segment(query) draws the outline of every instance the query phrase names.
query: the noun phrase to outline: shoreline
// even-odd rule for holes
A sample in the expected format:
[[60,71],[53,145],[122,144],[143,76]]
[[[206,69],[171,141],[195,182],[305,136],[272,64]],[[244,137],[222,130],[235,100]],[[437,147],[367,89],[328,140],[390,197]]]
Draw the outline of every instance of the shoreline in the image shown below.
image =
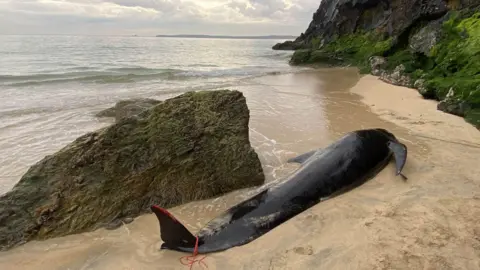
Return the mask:
[[[480,265],[480,232],[477,225],[480,221],[480,184],[477,180],[480,170],[476,164],[480,149],[467,146],[477,141],[476,133],[470,134],[472,126],[455,116],[445,117],[430,101],[422,99],[415,90],[391,85],[369,75],[356,77],[357,73],[350,70],[343,74],[354,81],[347,83],[334,76],[336,68],[321,72],[313,70],[297,74],[264,76],[253,81],[254,85],[233,87],[242,90],[250,101],[254,124],[269,125],[259,130],[258,143],[263,147],[264,158],[271,158],[270,174],[286,175],[296,167],[284,164],[285,160],[311,148],[326,145],[346,131],[359,128],[382,127],[392,130],[409,146],[409,155],[404,172],[409,179],[405,182],[394,175],[394,166],[388,166],[369,182],[347,193],[316,205],[251,243],[219,253],[208,255],[205,261],[210,269],[244,268],[249,269],[345,269],[355,264],[360,269],[389,269],[393,267],[405,269],[477,269]],[[109,231],[104,229],[42,241],[34,241],[0,254],[0,268],[34,269],[40,267],[52,269],[81,268],[103,269],[120,266],[127,268],[151,268],[161,265],[168,269],[183,269],[177,259],[185,254],[169,251],[159,252],[158,224],[153,214],[146,214],[115,230]],[[210,219],[244,197],[246,192],[242,190],[210,200],[198,201],[174,207],[171,212],[185,223],[194,232]],[[451,126],[457,126],[458,132],[443,139],[454,141],[462,141],[466,144],[449,143],[429,138],[436,132],[451,132]],[[286,118],[285,125],[269,124],[276,119]],[[423,123],[416,123],[416,116],[421,114]],[[267,105],[283,106],[269,111]],[[387,106],[387,101],[396,100],[391,106]],[[25,263],[24,254],[29,254],[29,260]],[[266,101],[259,94],[270,97]],[[417,132],[426,136],[418,138]]]
[[[444,139],[459,139],[466,143],[477,144],[480,148],[480,132],[463,118],[437,109],[437,101],[423,98],[421,94],[415,89],[391,84],[380,79],[380,77],[372,75],[363,75],[359,81],[350,91],[361,96],[362,103],[368,106],[370,110],[383,119],[405,128],[433,137],[440,137]],[[451,133],[453,128],[456,133]]]

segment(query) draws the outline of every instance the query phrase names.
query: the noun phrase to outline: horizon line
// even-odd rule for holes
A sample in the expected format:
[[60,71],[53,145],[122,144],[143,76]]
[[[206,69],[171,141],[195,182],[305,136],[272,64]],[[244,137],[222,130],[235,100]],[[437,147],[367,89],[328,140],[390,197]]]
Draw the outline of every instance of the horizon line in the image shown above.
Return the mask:
[[287,34],[277,35],[273,34],[257,35],[234,35],[212,34],[154,34],[150,35],[136,34],[77,34],[73,33],[69,34],[65,33],[20,33],[16,34],[4,33],[0,33],[0,36],[117,36],[130,37],[134,36],[143,37],[167,37],[169,36],[174,37],[197,36],[220,37],[291,37],[295,38],[299,35],[291,35]]

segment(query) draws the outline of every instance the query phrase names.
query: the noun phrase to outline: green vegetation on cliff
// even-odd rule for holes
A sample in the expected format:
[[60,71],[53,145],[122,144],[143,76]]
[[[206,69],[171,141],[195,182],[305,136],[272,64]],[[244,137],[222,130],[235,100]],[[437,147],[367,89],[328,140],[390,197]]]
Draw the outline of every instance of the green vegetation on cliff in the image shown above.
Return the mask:
[[[392,47],[392,38],[385,39],[371,31],[366,33],[359,33],[347,35],[336,38],[332,41],[319,49],[309,50],[297,50],[292,57],[291,62],[293,64],[310,64],[322,62],[333,63],[344,63],[353,64],[363,68],[368,68],[368,60],[371,56],[378,55],[382,55]],[[312,39],[311,44],[311,48],[320,48],[320,42],[316,39]]]
[[460,19],[457,14],[453,14],[449,20],[445,22],[443,27],[444,33],[442,40],[433,47],[430,54],[435,64],[431,69],[425,70],[428,81],[427,87],[432,87],[436,89],[437,99],[443,99],[451,87],[455,88],[457,94],[465,98],[475,91],[480,82],[480,12],[473,16],[465,19]]
[[[373,32],[365,33],[356,33],[338,37],[323,46],[316,39],[312,39],[311,50],[300,50],[295,52],[290,62],[295,65],[302,64],[327,63],[332,64],[350,64],[358,66],[362,72],[370,72],[368,61],[371,56],[383,56],[387,58],[386,71],[391,72],[398,66],[402,64],[405,68],[403,72],[414,80],[421,78],[425,80],[424,86],[426,90],[421,92],[425,98],[432,98],[440,101],[447,98],[447,94],[453,90],[453,96],[448,96],[448,102],[463,107],[454,114],[462,115],[471,123],[479,127],[480,123],[480,12],[467,11],[450,11],[446,16],[444,21],[437,26],[440,33],[438,38],[424,37],[420,36],[420,42],[430,38],[433,44],[429,52],[423,53],[412,49],[405,40],[397,40],[395,47],[391,38],[385,39]],[[421,26],[411,28],[406,34],[413,35]],[[429,29],[422,34],[429,35],[433,32]]]
[[480,127],[480,12],[468,17],[462,17],[458,11],[450,14],[449,19],[443,24],[442,33],[442,37],[439,41],[432,49],[427,59],[433,64],[423,67],[422,74],[426,81],[425,87],[434,94],[433,98],[440,100],[445,99],[450,89],[453,89],[454,96],[450,99],[456,100],[459,103],[465,102],[466,108],[464,115],[468,121]]

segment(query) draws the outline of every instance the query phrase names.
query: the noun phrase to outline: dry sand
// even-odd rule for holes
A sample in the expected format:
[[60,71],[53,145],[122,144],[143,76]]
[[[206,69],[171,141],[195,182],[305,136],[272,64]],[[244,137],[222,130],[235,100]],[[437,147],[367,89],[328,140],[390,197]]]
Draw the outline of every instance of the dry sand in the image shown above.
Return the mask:
[[[366,223],[369,245],[370,263],[377,269],[480,269],[480,162],[480,132],[460,118],[437,110],[435,101],[424,100],[416,90],[386,84],[373,76],[364,76],[351,91],[363,97],[362,102],[382,118],[407,129],[409,134],[418,140],[424,139],[430,150],[428,154],[420,155],[414,153],[410,158],[412,164],[408,170],[409,180],[407,189],[400,191],[387,202],[370,214]],[[367,263],[360,268],[368,269]],[[378,176],[379,181],[384,176]]]
[[[356,71],[329,69],[299,74],[265,77],[238,87],[250,99],[260,103],[249,103],[252,113],[252,137],[271,180],[289,174],[296,166],[283,164],[288,158],[312,148],[326,145],[349,131],[361,128],[384,127],[396,134],[409,147],[409,156],[404,173],[409,178],[406,183],[394,175],[394,166],[389,166],[376,177],[361,187],[315,206],[247,245],[207,256],[208,269],[379,269],[480,269],[480,133],[460,118],[437,111],[435,102],[423,100],[415,90],[389,85],[371,76],[359,77]],[[41,242],[33,242],[0,255],[0,269],[188,269],[177,261],[184,253],[158,250],[160,244],[158,223],[152,215],[145,215],[115,231],[99,230],[91,233],[64,237]],[[238,191],[217,199],[191,203],[170,210],[194,232],[216,214],[247,196],[245,191]],[[254,98],[261,93],[256,88],[265,89],[264,98]],[[203,269],[196,264],[193,269]]]

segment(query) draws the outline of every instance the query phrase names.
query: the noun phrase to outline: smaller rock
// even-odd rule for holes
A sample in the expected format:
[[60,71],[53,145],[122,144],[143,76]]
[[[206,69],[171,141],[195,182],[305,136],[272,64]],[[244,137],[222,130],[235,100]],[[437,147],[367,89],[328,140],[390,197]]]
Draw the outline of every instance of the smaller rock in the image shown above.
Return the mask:
[[437,109],[445,112],[448,113],[463,117],[465,116],[465,112],[471,107],[465,102],[463,102],[456,100],[443,100],[438,103],[437,108]]
[[398,66],[397,66],[393,72],[393,73],[389,74],[385,73],[380,77],[380,79],[386,82],[391,84],[401,86],[410,87],[412,86],[410,77],[404,74],[405,68],[406,67],[402,64]]
[[460,102],[453,100],[447,100],[447,99],[439,102],[437,106],[437,109],[444,112],[456,115],[463,117],[465,116],[465,112],[466,108],[468,108],[467,104],[464,103],[466,102]]
[[425,85],[426,80],[424,79],[417,79],[414,84],[414,88],[418,90],[418,91],[423,97],[427,99],[431,99],[435,97],[435,92],[432,90],[427,88]]
[[102,111],[96,114],[97,117],[114,117],[117,122],[124,118],[132,117],[139,114],[144,111],[149,109],[158,104],[162,102],[154,99],[144,98],[134,99],[124,100],[117,102],[115,106]]
[[455,97],[454,89],[452,87],[447,94],[445,99],[441,101],[437,104],[437,109],[445,112],[448,113],[463,117],[465,116],[467,111],[471,109],[470,105],[466,102],[459,99]]
[[387,62],[385,58],[380,56],[371,56],[369,60],[371,68],[371,71],[372,75],[377,76],[382,76],[387,65]]
[[425,85],[425,79],[419,79],[414,82],[414,87],[420,91],[423,91],[424,88],[426,88]]
[[401,65],[398,65],[395,69],[393,74],[391,75],[398,74],[397,76],[400,76],[405,70],[405,66],[403,64],[399,64]]

